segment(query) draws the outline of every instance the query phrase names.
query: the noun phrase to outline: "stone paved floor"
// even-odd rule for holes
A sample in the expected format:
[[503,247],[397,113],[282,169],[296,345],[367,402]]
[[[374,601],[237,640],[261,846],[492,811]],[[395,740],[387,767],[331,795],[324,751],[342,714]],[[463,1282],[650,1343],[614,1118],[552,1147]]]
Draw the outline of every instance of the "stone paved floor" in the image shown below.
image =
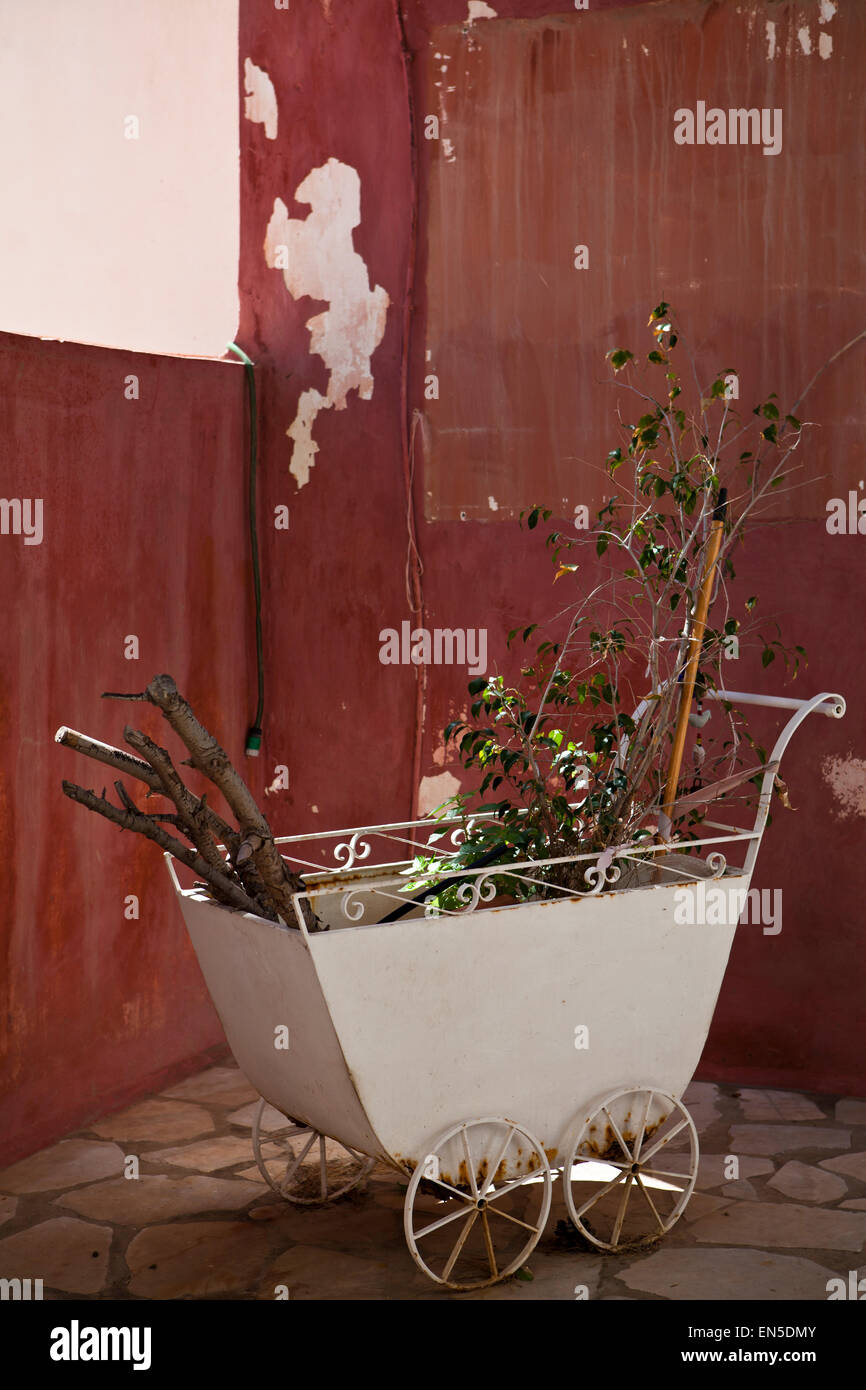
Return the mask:
[[[866,1273],[866,1100],[692,1083],[685,1098],[701,1136],[702,1160],[695,1191],[683,1218],[655,1249],[621,1256],[563,1248],[555,1226],[565,1214],[558,1181],[545,1235],[528,1262],[531,1276],[470,1294],[440,1291],[413,1265],[402,1235],[402,1179],[384,1167],[375,1169],[362,1186],[325,1209],[292,1207],[278,1200],[253,1164],[250,1133],[257,1095],[235,1067],[220,1065],[117,1113],[0,1173],[0,1278],[43,1278],[45,1298],[130,1299],[273,1299],[279,1285],[294,1299],[410,1300],[440,1298],[572,1300],[580,1284],[592,1299],[672,1299],[826,1300],[828,1279]],[[725,1181],[726,1155],[738,1157],[739,1177]],[[138,1180],[123,1176],[132,1155],[139,1160]]]

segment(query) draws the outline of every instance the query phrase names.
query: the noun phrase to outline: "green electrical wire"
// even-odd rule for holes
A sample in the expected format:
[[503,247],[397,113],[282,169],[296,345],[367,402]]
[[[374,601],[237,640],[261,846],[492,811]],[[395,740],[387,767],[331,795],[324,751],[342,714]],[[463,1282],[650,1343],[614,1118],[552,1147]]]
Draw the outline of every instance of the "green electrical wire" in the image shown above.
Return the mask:
[[227,350],[233,353],[244,365],[248,391],[250,415],[250,456],[248,500],[250,537],[255,601],[255,622],[258,698],[254,722],[247,732],[245,750],[249,756],[257,756],[261,748],[264,699],[264,674],[262,620],[262,600],[260,566],[256,516],[256,494],[258,455],[258,426],[254,363],[235,343],[229,343]]

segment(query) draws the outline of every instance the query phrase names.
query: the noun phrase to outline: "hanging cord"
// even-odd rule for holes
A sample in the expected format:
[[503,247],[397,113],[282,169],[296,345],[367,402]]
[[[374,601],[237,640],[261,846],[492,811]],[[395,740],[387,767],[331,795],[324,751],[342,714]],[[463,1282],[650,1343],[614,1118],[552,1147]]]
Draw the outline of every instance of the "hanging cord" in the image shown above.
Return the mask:
[[[422,417],[416,409],[409,417],[409,363],[418,233],[418,159],[413,88],[411,70],[413,56],[406,37],[400,0],[393,0],[393,10],[404,79],[410,172],[410,201],[409,236],[404,293],[400,388],[401,446],[407,502],[407,520],[408,542],[406,566],[406,595],[411,614],[422,626],[424,621],[424,603],[422,583],[423,567],[417,541],[414,506],[415,430]],[[416,700],[410,797],[411,817],[413,821],[419,818],[420,777],[426,708],[427,667],[422,663],[416,667]]]
[[255,630],[258,694],[255,718],[246,735],[245,752],[247,756],[258,756],[261,748],[264,698],[264,675],[262,621],[262,596],[256,514],[256,497],[258,454],[258,426],[254,363],[235,343],[230,343],[227,349],[240,359],[244,366],[248,391],[250,420],[250,443],[248,501],[249,523],[255,605]]

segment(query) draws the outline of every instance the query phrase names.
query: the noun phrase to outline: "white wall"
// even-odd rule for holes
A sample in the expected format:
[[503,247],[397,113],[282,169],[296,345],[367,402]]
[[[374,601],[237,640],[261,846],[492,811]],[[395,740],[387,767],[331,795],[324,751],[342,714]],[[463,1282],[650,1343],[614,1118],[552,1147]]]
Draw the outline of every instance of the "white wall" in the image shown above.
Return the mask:
[[[239,163],[238,0],[0,0],[0,330],[161,353],[222,356],[238,323]],[[129,116],[139,120],[138,139],[125,137]]]

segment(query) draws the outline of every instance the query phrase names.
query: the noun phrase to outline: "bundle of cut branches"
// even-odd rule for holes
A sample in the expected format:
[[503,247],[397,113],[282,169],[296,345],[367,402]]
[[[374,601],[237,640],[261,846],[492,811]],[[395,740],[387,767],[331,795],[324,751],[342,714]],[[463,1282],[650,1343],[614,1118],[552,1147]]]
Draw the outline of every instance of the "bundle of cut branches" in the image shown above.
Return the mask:
[[[173,812],[148,814],[137,807],[120,779],[114,783],[121,806],[107,801],[104,787],[101,795],[64,780],[63,793],[124,829],[137,831],[170,853],[202,878],[206,892],[220,903],[292,926],[295,921],[293,894],[304,890],[304,883],[280,855],[268,822],[222,747],[201,723],[169,674],[156,675],[142,693],[103,692],[103,698],[145,702],[155,705],[190,753],[185,763],[204,775],[219,790],[238,824],[234,827],[209,804],[206,795],[197,796],[184,784],[168,752],[141,731],[125,726],[124,739],[136,756],[63,726],[54,735],[57,742],[147,784],[147,799],[156,794],[173,803]],[[321,927],[307,900],[300,900],[305,922],[310,931]],[[171,826],[187,838],[188,846],[164,827]]]

